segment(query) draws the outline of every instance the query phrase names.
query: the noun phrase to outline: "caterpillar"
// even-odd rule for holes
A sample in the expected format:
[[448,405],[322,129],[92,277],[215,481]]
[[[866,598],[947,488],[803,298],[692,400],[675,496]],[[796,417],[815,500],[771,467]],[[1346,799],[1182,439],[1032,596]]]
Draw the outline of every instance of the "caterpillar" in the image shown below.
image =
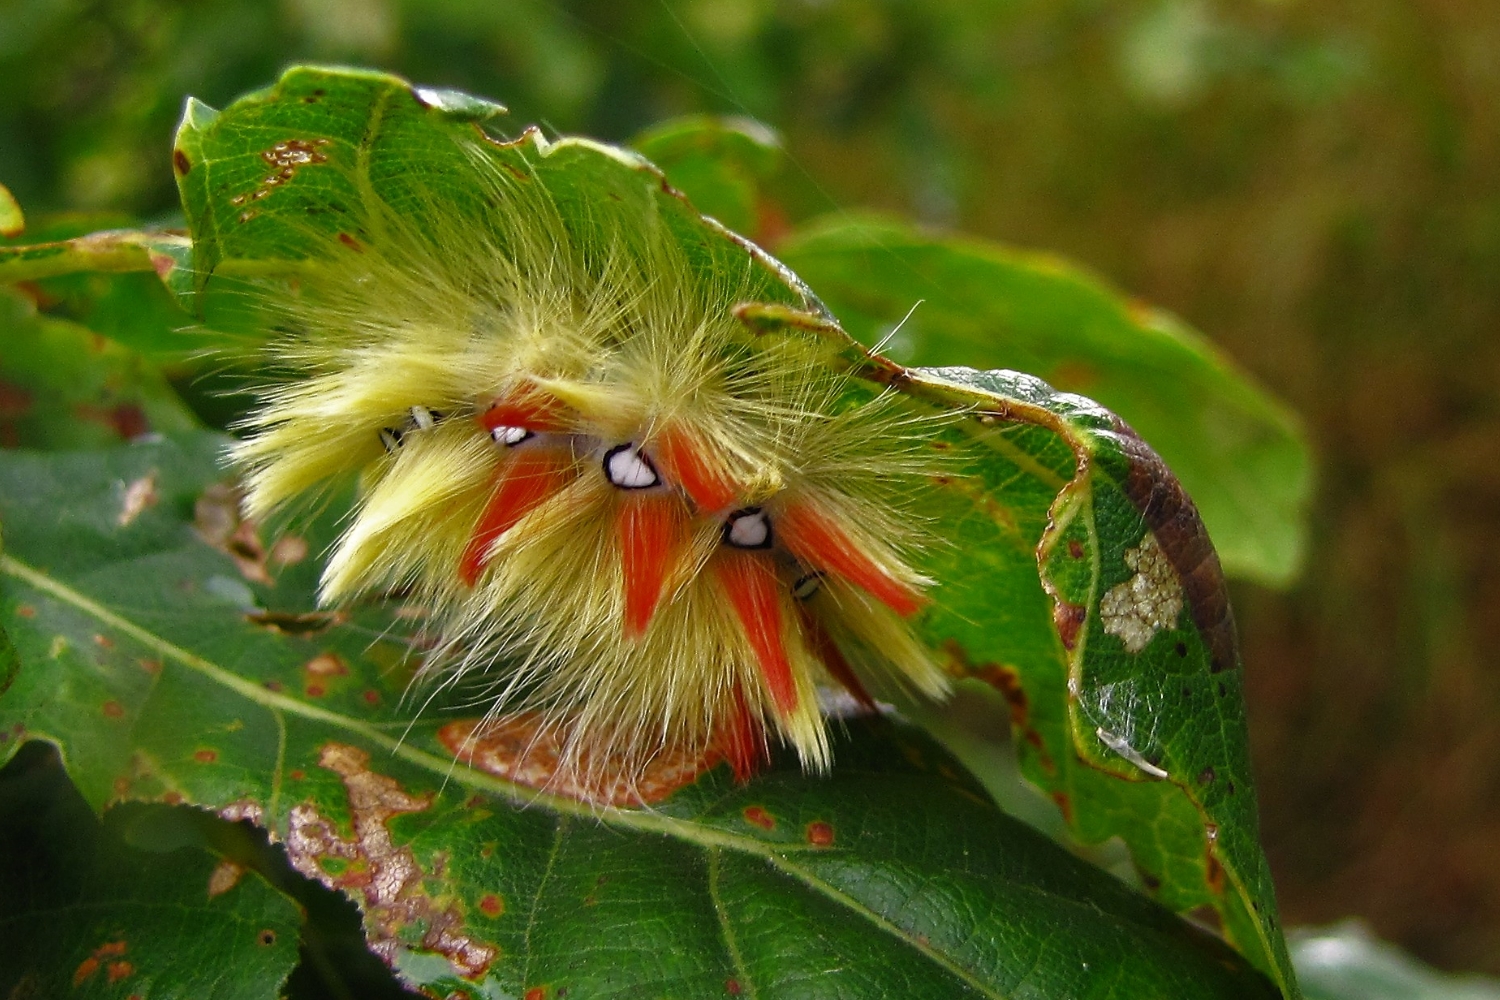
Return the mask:
[[911,502],[938,471],[932,422],[904,397],[840,374],[836,346],[804,333],[758,331],[735,317],[766,257],[757,249],[705,268],[649,201],[636,219],[600,206],[580,229],[535,171],[546,140],[529,131],[501,165],[481,138],[464,140],[465,190],[456,195],[434,182],[412,205],[368,193],[354,212],[364,239],[319,256],[292,281],[252,281],[248,286],[284,333],[269,345],[269,365],[288,376],[265,387],[230,456],[243,475],[247,516],[264,520],[346,476],[359,477],[359,495],[321,575],[320,601],[336,606],[402,589],[427,613],[433,641],[418,675],[440,689],[461,686],[482,700],[495,724],[524,712],[542,719],[566,769],[611,771],[628,781],[662,753],[718,753],[744,781],[766,762],[773,740],[790,746],[808,771],[827,770],[832,755],[818,691],[841,689],[866,708],[890,684],[941,698],[947,676],[912,629],[937,585],[915,567],[933,539]]

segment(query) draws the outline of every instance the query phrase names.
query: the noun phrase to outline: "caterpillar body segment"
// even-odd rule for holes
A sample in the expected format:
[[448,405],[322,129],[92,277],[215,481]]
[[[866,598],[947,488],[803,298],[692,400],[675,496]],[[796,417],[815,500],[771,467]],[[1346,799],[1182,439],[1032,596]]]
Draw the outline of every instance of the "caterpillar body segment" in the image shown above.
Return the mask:
[[946,693],[946,677],[911,629],[936,584],[915,568],[929,539],[910,501],[941,469],[928,441],[934,422],[903,398],[845,375],[839,345],[800,329],[768,330],[737,319],[767,261],[750,247],[741,258],[692,256],[651,200],[598,209],[569,223],[517,145],[501,170],[490,147],[474,139],[472,183],[492,210],[478,215],[433,198],[416,212],[367,201],[365,231],[383,234],[358,254],[331,254],[294,285],[254,285],[295,332],[273,346],[276,363],[303,376],[267,389],[232,456],[245,474],[247,513],[263,517],[346,473],[360,476],[363,490],[322,574],[321,600],[332,605],[404,587],[429,614],[434,649],[422,668],[434,682],[478,692],[496,721],[523,713],[544,718],[568,768],[614,768],[628,779],[666,751],[715,752],[744,780],[767,760],[772,738],[792,746],[808,769],[826,769],[831,757],[817,687],[831,684],[873,708],[870,686],[891,681],[934,697]]

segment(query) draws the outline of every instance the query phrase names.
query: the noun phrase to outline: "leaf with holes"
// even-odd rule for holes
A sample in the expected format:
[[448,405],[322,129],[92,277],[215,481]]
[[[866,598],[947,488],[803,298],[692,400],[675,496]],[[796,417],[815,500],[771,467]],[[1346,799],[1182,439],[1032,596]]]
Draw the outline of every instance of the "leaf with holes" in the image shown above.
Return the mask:
[[[851,722],[831,781],[815,782],[783,769],[740,789],[709,759],[663,761],[653,776],[655,812],[531,795],[519,751],[546,758],[521,718],[454,764],[469,729],[451,716],[394,708],[419,651],[401,636],[412,609],[369,607],[334,614],[313,608],[315,565],[343,504],[331,504],[302,538],[271,539],[238,518],[233,487],[213,484],[213,441],[196,438],[79,464],[17,457],[0,493],[13,550],[5,565],[8,607],[26,670],[0,711],[65,745],[75,777],[92,802],[173,796],[255,819],[284,837],[298,866],[361,900],[372,945],[415,983],[459,985],[464,977],[515,991],[568,984],[682,983],[686,996],[740,988],[766,995],[836,995],[1025,992],[1054,997],[1130,984],[1131,995],[1260,995],[1241,964],[1197,959],[1202,942],[1146,903],[1007,820],[922,739],[886,722]],[[956,456],[920,503],[942,537],[920,567],[942,583],[918,627],[956,673],[993,684],[1010,697],[1028,775],[1053,794],[1085,840],[1121,835],[1158,897],[1176,910],[1208,905],[1248,961],[1296,996],[1256,830],[1237,657],[1220,571],[1195,510],[1153,453],[1108,411],[1015,373],[903,368],[863,351],[782,266],[698,215],[644,160],[595,143],[525,136],[486,146],[501,167],[524,154],[562,216],[585,237],[603,214],[658,213],[692,267],[752,272],[736,316],[757,333],[822,339],[836,347],[854,396],[896,391],[947,419],[929,443]],[[221,113],[191,104],[174,155],[191,226],[200,309],[234,276],[298,272],[327,252],[359,253],[382,236],[349,223],[361,198],[420,205],[427,187],[447,190],[456,211],[486,211],[453,136],[480,128],[497,110],[375,74],[302,69]],[[627,961],[606,949],[638,920]],[[155,502],[136,511],[125,501],[143,481]],[[1134,937],[1143,921],[1165,937]]]
[[[736,786],[724,767],[662,776],[672,794],[652,810],[604,808],[544,795],[450,756],[455,716],[431,711],[413,725],[400,703],[406,642],[390,610],[362,609],[345,620],[312,612],[314,568],[304,557],[330,540],[340,511],[326,511],[305,535],[268,548],[251,527],[231,524],[217,460],[224,440],[207,435],[98,453],[0,455],[0,506],[11,544],[1,566],[3,620],[13,628],[24,668],[0,704],[5,753],[27,738],[55,741],[91,805],[141,800],[197,805],[264,825],[284,841],[294,865],[360,901],[371,945],[410,981],[444,993],[618,995],[645,988],[680,996],[921,996],[1078,995],[1093,983],[1132,984],[1133,996],[1271,997],[1274,991],[1222,946],[998,811],[954,764],[916,732],[883,720],[852,721],[831,780],[810,779],[788,764],[749,786]],[[130,483],[153,479],[158,501],[122,523]],[[499,772],[510,746],[484,744],[478,761]]]

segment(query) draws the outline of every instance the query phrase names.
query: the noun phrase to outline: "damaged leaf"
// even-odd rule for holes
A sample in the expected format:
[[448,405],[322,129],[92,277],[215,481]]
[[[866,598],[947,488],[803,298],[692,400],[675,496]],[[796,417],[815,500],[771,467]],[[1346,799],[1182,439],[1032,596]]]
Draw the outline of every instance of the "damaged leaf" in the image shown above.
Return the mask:
[[1085,270],[1047,254],[1020,251],[971,237],[926,232],[888,218],[850,212],[817,220],[776,247],[778,255],[815,289],[853,335],[868,345],[889,337],[887,350],[901,363],[1015,369],[1095,399],[1121,415],[1163,456],[1194,497],[1228,573],[1283,587],[1297,574],[1307,542],[1307,515],[1312,493],[1312,456],[1295,416],[1237,369],[1204,338],[1168,312],[1128,299]]
[[0,996],[14,998],[86,997],[221,998],[225,1000],[275,1000],[298,959],[298,934],[302,919],[296,905],[251,871],[228,876],[233,864],[194,844],[153,853],[130,845],[110,823],[101,824],[61,773],[61,765],[42,744],[33,744],[0,774],[0,857],[25,857],[25,865],[0,865]]
[[93,447],[135,439],[151,433],[181,431],[197,426],[197,421],[181,402],[162,376],[138,354],[78,324],[39,313],[31,300],[14,290],[0,286],[0,411],[0,447]]
[[[648,990],[689,997],[832,995],[1063,997],[1089,991],[1091,982],[1128,983],[1139,996],[1273,997],[1275,990],[1223,945],[999,811],[951,759],[920,733],[882,718],[849,720],[830,779],[807,778],[788,760],[751,785],[736,786],[727,766],[716,766],[647,810],[613,808],[550,795],[452,758],[442,730],[464,716],[435,705],[408,728],[410,709],[399,704],[413,652],[394,608],[363,608],[318,634],[266,629],[216,600],[207,582],[240,575],[231,554],[211,544],[194,522],[194,504],[219,481],[220,437],[200,436],[96,453],[0,455],[0,507],[10,546],[0,565],[0,619],[13,630],[24,669],[0,702],[1,753],[30,738],[57,742],[89,804],[149,801],[196,805],[262,825],[282,841],[297,868],[359,902],[369,943],[407,981],[441,995],[584,996]],[[262,607],[284,613],[312,609],[316,570],[311,561],[274,568],[269,583],[247,581]],[[135,480],[154,469],[159,502],[121,527],[115,483]],[[298,528],[317,551],[338,531],[340,503]],[[206,863],[199,890],[228,881]]]

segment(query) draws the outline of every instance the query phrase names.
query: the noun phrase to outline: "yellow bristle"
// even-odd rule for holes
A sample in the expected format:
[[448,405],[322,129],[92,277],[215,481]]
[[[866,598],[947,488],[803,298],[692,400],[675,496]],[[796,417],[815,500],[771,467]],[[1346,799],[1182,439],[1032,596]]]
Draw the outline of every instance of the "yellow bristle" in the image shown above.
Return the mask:
[[[279,366],[304,373],[302,380],[269,388],[232,456],[245,471],[248,513],[259,518],[346,475],[359,474],[363,491],[322,575],[322,600],[337,604],[403,587],[432,614],[424,678],[483,699],[491,718],[536,712],[563,746],[563,768],[627,784],[660,752],[711,751],[745,711],[812,770],[827,769],[832,755],[816,692],[827,673],[803,630],[810,613],[861,673],[887,674],[925,694],[942,696],[947,681],[905,620],[865,588],[888,578],[910,595],[913,609],[936,585],[913,567],[931,540],[910,510],[912,497],[942,465],[926,442],[934,425],[901,397],[851,383],[835,363],[836,347],[808,335],[749,331],[732,310],[752,294],[752,258],[713,273],[687,260],[663,222],[651,214],[613,227],[605,213],[570,231],[534,175],[512,178],[477,141],[469,152],[478,188],[495,211],[478,219],[439,200],[402,214],[375,200],[365,205],[366,250],[321,260],[294,290],[267,283],[263,293],[296,332],[272,347]],[[646,627],[628,635],[621,511],[635,488],[678,497],[682,514],[659,531],[680,531]],[[542,448],[571,456],[571,470],[503,534],[478,533],[504,470],[522,450]],[[771,679],[715,567],[751,558],[764,596],[772,580],[789,678]],[[813,512],[871,569],[863,576],[817,565],[782,542],[776,521],[796,509]],[[549,426],[511,427],[492,415],[523,412],[491,405],[521,399],[546,402]],[[816,595],[792,594],[797,583],[820,569],[827,577]]]

